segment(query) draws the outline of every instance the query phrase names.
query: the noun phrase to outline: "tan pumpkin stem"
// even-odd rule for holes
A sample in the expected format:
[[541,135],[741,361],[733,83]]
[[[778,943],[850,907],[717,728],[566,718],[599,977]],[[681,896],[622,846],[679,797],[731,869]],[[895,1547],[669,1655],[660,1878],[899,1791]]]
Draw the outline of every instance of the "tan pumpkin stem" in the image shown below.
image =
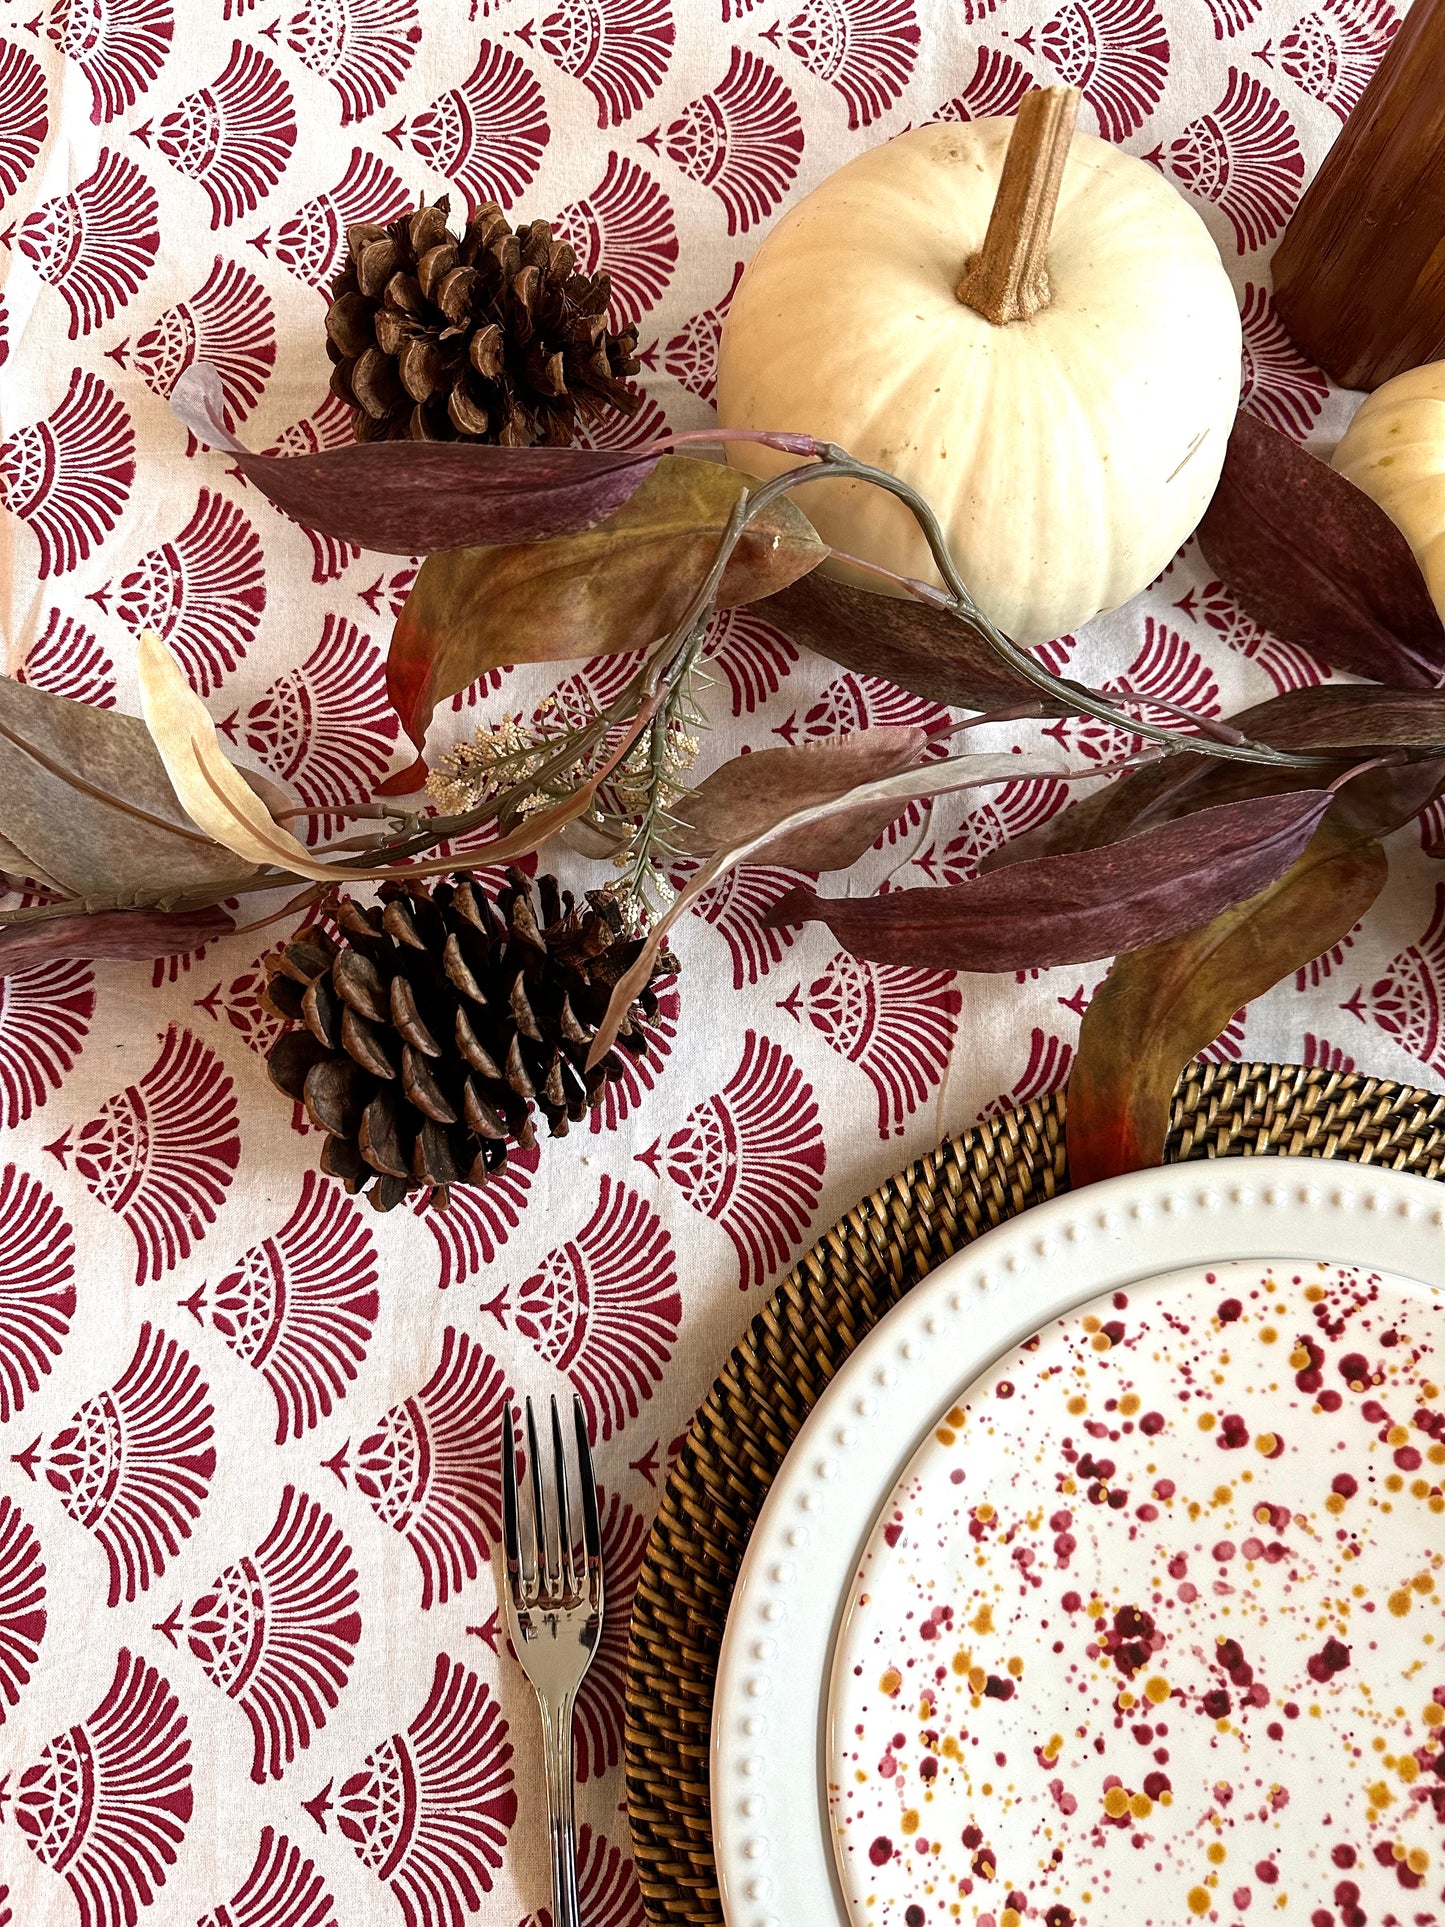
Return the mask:
[[956,290],[957,298],[996,325],[1028,319],[1050,304],[1051,291],[1045,263],[1059,191],[1081,97],[1078,89],[1062,86],[1028,92],[1020,102],[982,250],[969,260]]

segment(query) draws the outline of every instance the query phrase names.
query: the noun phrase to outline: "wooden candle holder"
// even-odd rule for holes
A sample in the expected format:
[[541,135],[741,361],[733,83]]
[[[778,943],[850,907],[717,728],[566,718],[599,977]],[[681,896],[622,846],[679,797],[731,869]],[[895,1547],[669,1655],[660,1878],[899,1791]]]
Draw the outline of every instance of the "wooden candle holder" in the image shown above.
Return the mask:
[[1342,386],[1370,390],[1404,370],[1445,355],[1445,0],[1416,0],[1285,231],[1274,257],[1274,300],[1294,342]]

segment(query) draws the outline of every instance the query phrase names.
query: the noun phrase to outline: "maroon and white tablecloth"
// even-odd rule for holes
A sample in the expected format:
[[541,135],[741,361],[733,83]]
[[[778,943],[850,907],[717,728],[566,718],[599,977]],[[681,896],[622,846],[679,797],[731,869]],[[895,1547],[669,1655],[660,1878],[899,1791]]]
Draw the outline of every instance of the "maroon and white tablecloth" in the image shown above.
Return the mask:
[[[1097,967],[1000,980],[867,965],[757,923],[785,877],[757,870],[727,881],[680,933],[684,975],[666,1010],[665,1055],[593,1121],[445,1214],[377,1216],[312,1173],[318,1147],[267,1083],[254,936],[165,966],[49,964],[0,982],[0,1888],[15,1927],[378,1927],[520,1922],[547,1901],[541,1770],[530,1691],[505,1657],[489,1560],[497,1530],[497,1426],[504,1390],[580,1391],[600,1443],[611,1616],[578,1726],[584,1905],[591,1927],[638,1922],[619,1771],[628,1595],[670,1453],[741,1326],[792,1254],[875,1183],[983,1109],[1059,1086]],[[707,422],[718,328],[740,271],[775,216],[850,155],[920,120],[1008,112],[1030,82],[1077,82],[1087,125],[1150,159],[1198,200],[1236,281],[1244,319],[1246,404],[1291,434],[1330,444],[1350,411],[1284,339],[1268,296],[1270,247],[1398,22],[1395,0],[0,0],[0,601],[9,673],[95,703],[135,710],[134,637],[148,623],[168,638],[241,759],[278,774],[305,801],[362,797],[400,756],[381,681],[384,647],[412,568],[307,535],[186,438],[164,398],[193,357],[219,366],[232,412],[252,445],[301,451],[346,439],[345,414],[328,396],[321,295],[354,220],[392,218],[421,191],[560,220],[587,264],[606,258],[620,316],[640,321],[649,403],[626,434]],[[1412,828],[1393,841],[1388,892],[1352,938],[1234,1022],[1215,1048],[1444,1083],[1445,900]],[[1075,670],[1220,711],[1318,676],[1314,666],[1240,618],[1191,547],[1144,599],[1052,650]],[[797,652],[745,611],[726,621],[708,754],[939,712],[931,704]],[[1064,800],[1040,782],[904,824],[852,883],[948,881]],[[538,702],[546,679],[512,672],[446,714],[439,737]],[[1052,729],[1080,759],[1112,748],[1093,724]],[[620,671],[606,661],[577,674],[575,690],[612,690]]]

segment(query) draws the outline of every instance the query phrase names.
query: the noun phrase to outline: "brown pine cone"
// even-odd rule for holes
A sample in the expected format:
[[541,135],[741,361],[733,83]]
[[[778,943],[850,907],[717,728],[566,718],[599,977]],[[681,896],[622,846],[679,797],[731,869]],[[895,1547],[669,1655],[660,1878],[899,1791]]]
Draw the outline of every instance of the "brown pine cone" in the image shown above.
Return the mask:
[[[523,1149],[535,1143],[532,1109],[542,1112],[552,1136],[563,1136],[625,1071],[615,1048],[590,1072],[585,1061],[614,986],[639,955],[640,941],[624,938],[619,907],[606,894],[590,892],[583,908],[548,875],[539,880],[536,902],[527,876],[514,869],[493,904],[477,880],[461,873],[429,890],[421,880],[388,881],[373,908],[345,899],[336,910],[340,944],[320,925],[306,928],[268,960],[263,1005],[292,1025],[268,1053],[271,1078],[327,1135],[320,1166],[385,1212],[416,1191],[444,1193],[454,1183],[480,1184],[506,1164],[509,1143]],[[630,1009],[618,1040],[631,1055],[645,1055],[650,1040],[640,1021],[654,1016],[658,1000],[649,986]],[[663,955],[653,977],[676,970],[673,958]]]
[[447,228],[448,197],[385,226],[361,224],[348,229],[349,257],[335,282],[326,325],[334,394],[353,408],[356,439],[466,439],[510,446],[569,444],[580,422],[613,411],[631,415],[641,400],[623,379],[637,372],[635,326],[613,333],[606,326],[611,283],[606,273],[578,274],[574,250],[540,220],[514,230],[495,202],[479,208],[458,240]]

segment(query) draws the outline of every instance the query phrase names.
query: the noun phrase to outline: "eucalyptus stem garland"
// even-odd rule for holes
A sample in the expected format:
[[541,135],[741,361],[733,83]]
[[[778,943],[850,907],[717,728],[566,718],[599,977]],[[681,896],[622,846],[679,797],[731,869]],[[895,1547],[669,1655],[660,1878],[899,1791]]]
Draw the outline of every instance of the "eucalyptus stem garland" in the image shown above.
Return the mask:
[[[854,458],[843,448],[801,436],[748,436],[810,459],[752,487],[741,484],[708,566],[677,620],[652,647],[624,690],[577,723],[550,730],[546,712],[530,731],[511,718],[448,755],[432,792],[438,815],[384,806],[387,828],[307,855],[327,858],[331,888],[398,875],[434,876],[456,867],[457,857],[432,852],[495,826],[504,858],[538,847],[573,821],[587,824],[610,846],[631,919],[641,928],[675,895],[666,873],[684,853],[688,781],[706,714],[701,700],[709,633],[725,576],[746,537],[781,499],[820,481],[849,481],[883,489],[903,502],[923,532],[945,587],[897,575],[890,578],[906,596],[968,629],[1017,684],[1039,693],[1037,709],[1094,719],[1144,743],[1141,760],[1182,755],[1300,774],[1305,781],[1342,766],[1340,752],[1269,745],[1230,725],[1148,696],[1097,690],[1057,675],[998,629],[976,604],[954,561],[938,518],[920,492],[897,476]],[[147,900],[163,912],[176,913],[305,881],[305,871],[271,859],[230,880],[223,894],[211,882],[179,882]],[[0,929],[124,906],[81,892],[59,890],[47,900],[0,909]],[[159,822],[141,804],[74,773],[71,786],[139,823]],[[635,458],[655,464],[679,439],[671,438]],[[1169,709],[1182,727],[1166,727],[1141,711]],[[972,782],[963,757],[943,788]],[[194,828],[166,823],[174,835],[207,845]],[[999,712],[1013,717],[1030,712],[1026,701]],[[246,457],[252,471],[266,458]],[[510,451],[474,450],[501,458]]]
[[[1276,748],[1180,705],[1122,691],[1112,697],[1074,680],[1060,678],[1000,631],[976,604],[954,563],[936,514],[915,488],[888,472],[858,461],[834,444],[823,444],[813,466],[789,470],[742,494],[712,563],[682,620],[656,645],[625,690],[580,726],[553,738],[543,735],[500,744],[494,757],[476,757],[486,794],[452,815],[431,819],[394,843],[380,842],[367,856],[400,862],[433,846],[495,823],[505,831],[546,798],[560,800],[619,727],[627,744],[621,767],[645,734],[644,781],[623,785],[634,806],[626,818],[595,811],[590,820],[620,837],[614,861],[626,871],[626,890],[648,909],[672,898],[662,866],[680,853],[664,833],[678,822],[671,809],[686,789],[680,780],[696,751],[695,729],[706,719],[691,697],[722,575],[746,529],[778,498],[814,481],[849,478],[882,488],[902,500],[923,531],[948,589],[941,591],[915,578],[895,578],[909,594],[968,626],[1006,666],[1069,712],[1109,725],[1153,745],[1159,751],[1308,772],[1339,768],[1338,757]],[[1165,708],[1198,734],[1167,728],[1134,712]],[[442,767],[450,780],[433,789],[443,797],[461,793],[457,752]],[[510,758],[528,760],[526,772],[505,784]],[[478,746],[462,746],[462,768]],[[663,704],[654,713],[649,706],[661,691]]]

